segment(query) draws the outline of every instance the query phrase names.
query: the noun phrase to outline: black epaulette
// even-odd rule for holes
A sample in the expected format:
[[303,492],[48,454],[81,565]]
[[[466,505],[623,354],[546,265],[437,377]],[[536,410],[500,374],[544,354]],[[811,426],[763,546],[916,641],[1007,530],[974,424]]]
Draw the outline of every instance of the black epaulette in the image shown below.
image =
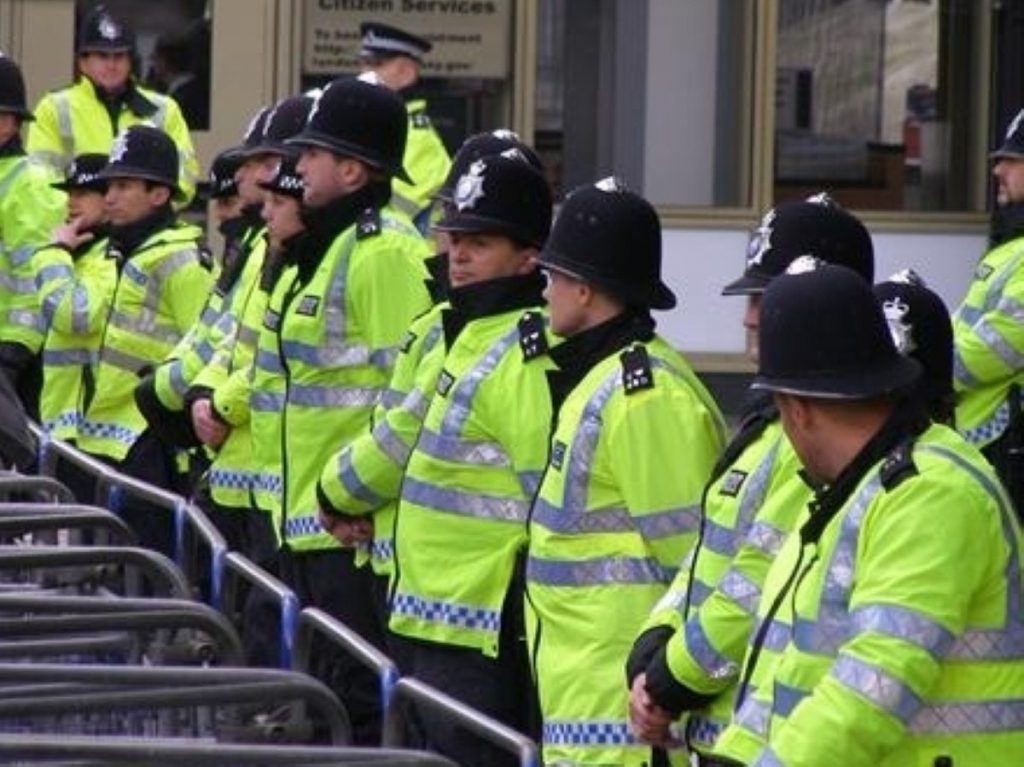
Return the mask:
[[626,394],[631,395],[638,391],[654,388],[654,381],[649,357],[645,346],[637,343],[622,351],[620,355],[620,359],[622,366],[622,383]]
[[357,240],[361,240],[381,234],[382,226],[380,210],[374,207],[370,207],[365,209],[357,218],[356,228],[356,236]]
[[543,315],[536,311],[527,311],[520,319],[518,323],[519,341],[524,361],[529,361],[547,353],[549,348],[545,331],[545,323]]
[[900,485],[903,481],[919,473],[913,459],[914,439],[908,439],[899,443],[884,459],[879,470],[880,480],[886,491],[890,492]]
[[431,121],[428,115],[423,111],[418,111],[410,114],[411,122],[414,128],[422,129],[431,128]]

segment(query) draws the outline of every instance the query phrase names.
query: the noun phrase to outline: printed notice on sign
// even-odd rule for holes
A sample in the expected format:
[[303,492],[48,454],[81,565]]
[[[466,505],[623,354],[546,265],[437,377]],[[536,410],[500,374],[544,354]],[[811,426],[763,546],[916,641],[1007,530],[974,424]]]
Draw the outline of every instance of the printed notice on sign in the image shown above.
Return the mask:
[[341,74],[359,71],[360,24],[366,21],[378,21],[404,29],[431,41],[433,48],[424,60],[423,77],[505,78],[509,75],[512,0],[306,0],[303,57],[304,74]]

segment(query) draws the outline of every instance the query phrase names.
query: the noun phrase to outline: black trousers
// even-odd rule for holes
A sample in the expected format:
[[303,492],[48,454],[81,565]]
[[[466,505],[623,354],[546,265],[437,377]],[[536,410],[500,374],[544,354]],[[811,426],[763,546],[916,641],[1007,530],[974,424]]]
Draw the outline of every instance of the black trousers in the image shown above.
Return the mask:
[[16,392],[27,414],[35,421],[39,422],[39,398],[42,385],[42,367],[41,356],[33,353],[27,348],[18,343],[10,342],[0,342],[0,373],[5,377]]
[[[539,706],[532,680],[525,637],[521,581],[517,579],[507,594],[503,607],[498,657],[489,659],[477,650],[423,641],[413,643],[413,672],[415,677],[534,739],[538,739],[540,728]],[[488,766],[513,767],[519,764],[517,756],[489,744],[468,730],[422,707],[416,713],[427,747],[466,767]]]
[[[306,552],[283,551],[280,560],[281,578],[296,594],[302,607],[317,607],[343,623],[378,648],[386,652],[384,639],[374,604],[375,575],[369,567],[356,568],[352,550],[330,550]],[[332,689],[347,708],[353,726],[353,740],[356,745],[376,745],[380,743],[382,719],[379,682],[375,673],[332,644],[318,638],[313,644],[311,673]]]

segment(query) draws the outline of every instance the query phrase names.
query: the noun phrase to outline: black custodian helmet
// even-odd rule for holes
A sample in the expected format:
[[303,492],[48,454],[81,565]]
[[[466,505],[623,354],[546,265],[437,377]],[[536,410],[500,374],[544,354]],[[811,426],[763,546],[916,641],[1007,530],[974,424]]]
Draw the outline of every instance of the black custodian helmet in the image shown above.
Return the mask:
[[33,116],[27,105],[25,83],[21,69],[15,61],[0,52],[0,113],[6,113],[13,114],[25,120],[34,120]]
[[80,54],[99,51],[113,53],[128,53],[134,49],[134,36],[129,28],[125,24],[110,13],[104,5],[97,5],[83,20],[79,29],[76,48],[76,53]]
[[881,308],[870,286],[863,277],[847,267],[829,264],[809,256],[796,259],[787,271],[772,281],[764,293],[760,311],[759,342],[759,367],[752,388],[826,399],[867,399],[904,390],[915,382],[921,371],[920,363],[897,352]]
[[435,229],[445,232],[477,232],[502,234],[518,241],[538,247],[542,246],[549,233],[552,214],[552,198],[549,186],[543,176],[512,149],[508,153],[484,157],[474,162],[455,184],[452,203],[448,206],[442,219],[435,225]]
[[170,187],[176,199],[182,199],[184,195],[178,184],[179,167],[178,152],[173,140],[164,132],[152,126],[137,124],[129,127],[116,137],[110,152],[108,165],[98,176],[103,179],[134,178],[151,181]]
[[543,174],[543,165],[540,158],[533,149],[523,142],[515,132],[507,129],[497,129],[492,131],[476,134],[466,139],[453,157],[451,167],[445,180],[435,194],[438,199],[447,202],[451,202],[453,190],[458,181],[469,169],[472,164],[481,158],[501,153],[511,149],[518,150],[526,162]]
[[550,237],[538,259],[541,266],[593,284],[629,305],[666,310],[676,306],[676,296],[661,280],[661,225],[653,206],[644,198],[630,191],[616,178],[610,177],[594,184],[579,187],[568,195],[556,220]]
[[336,154],[355,158],[378,170],[412,184],[412,181],[401,165],[405,149],[408,121],[405,106],[399,97],[383,86],[363,81],[357,78],[339,78],[329,83],[315,100],[304,128],[299,134],[287,140],[286,144],[302,147],[314,146],[326,149]]

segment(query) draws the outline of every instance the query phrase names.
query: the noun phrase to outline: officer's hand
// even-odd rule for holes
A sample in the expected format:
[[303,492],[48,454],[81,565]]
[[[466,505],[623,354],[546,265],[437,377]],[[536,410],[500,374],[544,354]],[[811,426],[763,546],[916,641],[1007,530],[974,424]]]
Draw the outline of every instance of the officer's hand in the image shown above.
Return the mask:
[[94,239],[94,235],[90,232],[79,232],[82,222],[82,218],[76,218],[63,224],[54,230],[54,242],[65,247],[70,250],[73,250],[81,245]]
[[660,747],[667,747],[671,739],[669,728],[673,720],[671,715],[654,704],[645,689],[646,675],[642,673],[635,678],[629,694],[629,709],[630,727],[634,734],[641,742]]
[[373,519],[368,517],[354,516],[326,512],[320,508],[319,513],[320,523],[324,530],[331,534],[342,546],[349,547],[372,541],[374,532]]
[[191,407],[192,424],[197,437],[205,444],[213,448],[219,448],[229,434],[230,428],[215,417],[210,400],[205,398],[195,400]]

